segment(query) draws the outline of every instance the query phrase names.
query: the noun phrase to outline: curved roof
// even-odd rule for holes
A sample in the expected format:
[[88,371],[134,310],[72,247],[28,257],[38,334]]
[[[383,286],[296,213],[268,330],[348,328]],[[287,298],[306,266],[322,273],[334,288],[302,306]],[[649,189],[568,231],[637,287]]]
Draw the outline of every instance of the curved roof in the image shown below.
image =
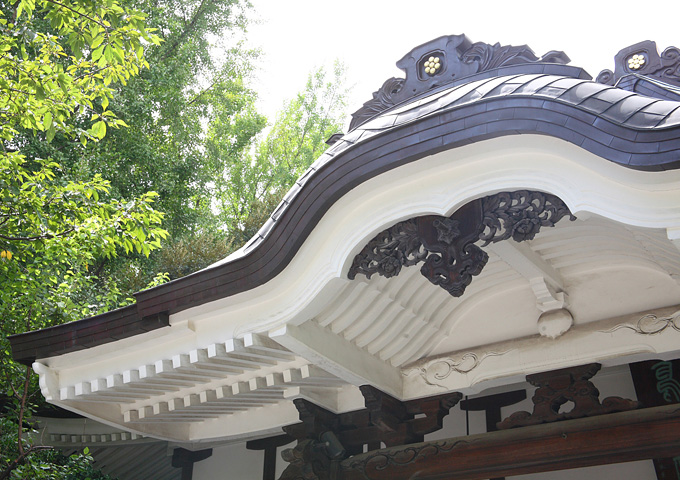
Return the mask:
[[[106,343],[169,325],[167,316],[189,308],[256,288],[277,276],[288,264],[327,210],[353,188],[383,173],[439,152],[497,137],[526,134],[539,134],[561,139],[618,165],[637,170],[656,171],[680,168],[680,96],[676,87],[638,72],[619,76],[617,86],[593,82],[582,69],[561,64],[541,62],[527,47],[504,47],[470,43],[463,35],[439,38],[417,48],[399,62],[407,76],[390,92],[376,92],[373,100],[355,114],[354,128],[331,146],[298,180],[258,233],[240,250],[225,260],[193,275],[136,294],[137,304],[77,322],[15,336],[11,340],[15,358],[24,363]],[[422,78],[418,61],[430,51],[450,57],[446,79]],[[566,56],[551,52],[547,59],[563,62]],[[414,95],[405,95],[404,88],[416,85]]]
[[582,69],[564,65],[567,56],[557,51],[538,57],[526,47],[487,45],[454,34],[417,47],[399,62],[406,78],[388,80],[354,116],[351,131],[336,141],[298,180],[256,236],[240,250],[207,269],[136,295],[136,305],[81,321],[11,338],[15,358],[34,365],[44,395],[51,403],[139,434],[187,443],[245,440],[270,433],[299,420],[292,398],[305,398],[335,413],[363,407],[360,385],[370,385],[403,401],[453,391],[472,394],[484,388],[511,383],[528,374],[598,361],[611,368],[637,359],[677,357],[680,286],[680,152],[677,85],[668,76],[670,55],[655,59],[648,44],[640,44],[619,59],[614,73],[602,73],[594,83]]

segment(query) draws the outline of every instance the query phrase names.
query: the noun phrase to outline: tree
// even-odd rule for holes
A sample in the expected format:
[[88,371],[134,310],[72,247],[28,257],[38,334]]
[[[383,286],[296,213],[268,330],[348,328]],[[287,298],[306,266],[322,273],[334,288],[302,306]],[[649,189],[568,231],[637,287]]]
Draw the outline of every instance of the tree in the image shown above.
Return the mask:
[[241,0],[219,0],[187,1],[162,0],[150,2],[135,2],[136,7],[146,13],[148,26],[155,28],[163,42],[146,46],[145,55],[149,66],[127,82],[115,86],[115,94],[107,107],[131,127],[112,131],[100,143],[75,150],[64,148],[60,138],[48,145],[39,140],[31,146],[36,156],[58,155],[65,174],[71,178],[100,174],[111,183],[112,194],[120,198],[131,198],[147,191],[157,191],[157,207],[168,214],[165,225],[171,236],[177,238],[204,230],[215,230],[210,208],[211,196],[210,182],[218,165],[205,163],[205,127],[218,115],[237,116],[245,110],[256,125],[243,130],[253,136],[266,124],[264,117],[254,115],[254,92],[246,86],[255,53],[243,49],[234,39],[244,28],[246,2]]
[[[245,31],[246,2],[239,0],[211,0],[180,2],[172,0],[136,3],[147,15],[147,21],[164,40],[160,45],[148,45],[144,55],[150,67],[117,88],[107,108],[128,124],[130,128],[110,130],[100,143],[74,146],[69,139],[58,134],[50,144],[39,136],[24,135],[25,152],[38,157],[50,156],[60,163],[67,178],[78,179],[100,174],[111,183],[113,197],[129,199],[148,191],[157,191],[156,207],[167,214],[164,223],[170,234],[163,252],[146,257],[135,254],[104,260],[94,267],[101,277],[111,277],[125,293],[141,290],[158,271],[169,272],[171,278],[202,268],[224,257],[254,234],[292,183],[325,148],[324,140],[340,129],[346,94],[342,81],[344,70],[338,65],[330,75],[321,70],[311,75],[303,92],[287,104],[267,136],[261,139],[268,120],[255,109],[256,94],[248,85],[258,53],[244,50],[235,39]],[[190,251],[190,262],[180,266],[176,259]]]
[[[339,129],[344,93],[338,82],[341,69],[330,82],[322,70],[311,77],[304,92],[288,104],[264,141],[257,145],[267,120],[255,110],[255,93],[246,85],[256,53],[231,44],[218,59],[214,56],[210,39],[230,28],[242,29],[244,2],[229,0],[137,2],[143,13],[112,0],[100,6],[85,0],[15,0],[10,4],[0,2],[0,116],[2,141],[0,195],[0,313],[3,343],[0,358],[5,378],[0,379],[0,387],[14,399],[2,416],[0,478],[47,475],[40,466],[57,460],[32,442],[30,413],[39,394],[30,370],[11,362],[6,335],[41,328],[108,310],[126,301],[126,294],[147,284],[159,267],[177,277],[186,274],[222,257],[253,233],[291,183],[325,149],[323,141]],[[162,216],[152,205],[166,211],[172,240],[167,251],[151,260],[145,260],[167,233],[159,227]],[[233,196],[240,188],[243,198]]]
[[[348,92],[345,80],[345,67],[336,61],[331,75],[322,67],[309,75],[305,88],[293,99],[285,104],[264,141],[258,143],[252,154],[228,163],[222,175],[215,179],[221,219],[230,231],[235,243],[241,245],[254,235],[284,195],[297,179],[327,148],[325,141],[342,129]],[[210,159],[226,156],[231,144],[229,131],[230,125],[226,128],[218,122],[214,122],[209,128],[207,153]]]
[[[51,156],[61,164],[64,178],[83,179],[98,174],[110,182],[110,194],[117,198],[132,199],[148,191],[157,191],[156,208],[166,213],[164,225],[170,233],[165,249],[178,254],[199,243],[203,247],[193,252],[191,266],[199,269],[227,255],[232,247],[214,207],[214,178],[221,176],[226,164],[240,161],[252,147],[256,137],[266,124],[266,119],[255,110],[256,94],[247,86],[256,52],[244,50],[235,39],[244,32],[247,2],[240,0],[217,0],[187,1],[162,0],[135,3],[147,16],[147,24],[155,29],[164,42],[147,45],[144,53],[149,65],[136,76],[116,86],[107,108],[128,124],[129,128],[108,130],[106,137],[96,144],[76,145],[68,138],[57,134],[52,142],[47,142],[43,135],[23,135],[25,154],[31,158]],[[187,268],[177,268],[174,254],[154,254],[149,257],[133,253],[115,258],[103,258],[94,268],[101,278],[112,278],[125,294],[141,290],[158,271],[168,272],[173,279]],[[221,157],[207,157],[206,132],[209,124],[230,125],[228,134],[233,141]]]
[[[53,161],[25,155],[26,137],[19,134],[26,131],[41,135],[49,142],[57,136],[86,145],[104,137],[108,129],[126,125],[107,108],[116,83],[124,83],[146,66],[143,49],[160,41],[145,25],[143,14],[110,0],[102,5],[84,0],[19,0],[10,4],[0,3],[0,141],[0,314],[2,334],[0,360],[5,376],[0,379],[3,395],[11,397],[2,415],[2,451],[0,455],[0,478],[52,478],[53,472],[43,467],[55,458],[52,453],[40,454],[44,447],[33,444],[30,435],[34,426],[29,416],[38,391],[30,370],[11,361],[7,338],[9,334],[45,327],[108,309],[118,301],[115,287],[93,303],[83,293],[95,279],[89,268],[101,257],[114,257],[120,252],[136,252],[147,255],[159,246],[166,233],[160,226],[162,215],[151,207],[155,194],[147,193],[125,201],[108,198],[109,184],[97,175],[87,181],[71,181],[60,175],[60,166]],[[83,459],[75,458],[53,468],[81,468]]]

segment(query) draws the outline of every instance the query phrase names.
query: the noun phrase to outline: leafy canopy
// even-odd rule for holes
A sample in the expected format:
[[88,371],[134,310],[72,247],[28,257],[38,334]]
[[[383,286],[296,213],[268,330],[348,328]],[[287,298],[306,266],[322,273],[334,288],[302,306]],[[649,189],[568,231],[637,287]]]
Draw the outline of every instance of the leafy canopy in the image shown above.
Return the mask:
[[[342,129],[348,92],[345,80],[345,67],[337,61],[332,71],[320,68],[310,74],[303,90],[285,104],[265,138],[257,143],[251,151],[241,153],[237,160],[228,162],[221,174],[215,176],[216,202],[221,221],[229,230],[235,243],[241,245],[254,235],[287,191],[328,146],[324,142]],[[240,124],[232,121],[224,122],[218,119],[209,125],[207,144],[207,156],[210,161],[217,158],[235,158],[231,153],[234,144],[238,145]]]
[[[104,138],[109,127],[117,128],[126,124],[107,109],[115,84],[124,83],[147,65],[144,55],[145,48],[160,41],[144,23],[144,15],[110,0],[101,3],[84,0],[16,0],[10,3],[0,2],[0,330],[2,334],[0,348],[0,384],[3,403],[0,462],[0,478],[52,478],[61,470],[42,446],[34,444],[30,434],[35,427],[29,416],[38,391],[29,368],[25,369],[12,361],[7,338],[11,334],[48,326],[92,314],[115,305],[118,300],[115,287],[93,303],[84,301],[83,293],[96,279],[89,269],[96,259],[116,256],[120,252],[136,252],[147,256],[167,233],[160,226],[162,215],[151,207],[156,194],[146,193],[124,201],[108,198],[109,183],[97,175],[86,181],[66,180],[54,161],[24,154],[27,132],[44,136],[49,143],[57,135],[82,142]],[[71,470],[80,469],[80,460],[74,460]]]
[[[77,137],[84,143],[90,138],[103,138],[108,124],[116,127],[125,123],[106,110],[113,91],[111,84],[117,82],[124,83],[142,67],[149,66],[144,59],[144,42],[158,44],[160,39],[145,27],[143,13],[123,8],[112,0],[101,3],[81,0],[21,0],[10,5],[3,4],[0,13],[0,89],[3,94],[0,98],[0,139],[10,144],[19,127],[37,131],[45,131],[49,141],[58,132]],[[91,116],[91,120],[96,120],[89,129],[80,128],[69,120],[76,113]],[[102,111],[95,109],[94,104],[97,100],[101,103]]]

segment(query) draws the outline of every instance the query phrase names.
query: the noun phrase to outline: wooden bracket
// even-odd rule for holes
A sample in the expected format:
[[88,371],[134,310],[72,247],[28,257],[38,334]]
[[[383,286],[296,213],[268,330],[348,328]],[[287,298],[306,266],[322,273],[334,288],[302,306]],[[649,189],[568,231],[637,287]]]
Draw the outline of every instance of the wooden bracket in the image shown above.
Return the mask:
[[488,261],[488,254],[474,243],[482,240],[484,246],[512,238],[516,242],[532,240],[542,227],[552,227],[565,216],[575,220],[565,203],[556,196],[539,192],[521,190],[513,192],[503,192],[472,201],[460,208],[450,217],[431,215],[411,218],[396,224],[378,234],[355,257],[348,273],[348,279],[354,279],[358,273],[370,278],[375,273],[388,278],[398,275],[403,267],[423,263],[420,273],[432,283],[444,289],[455,297],[461,297],[474,276],[479,275]]
[[[599,391],[590,380],[601,368],[601,364],[594,363],[585,365],[526,376],[527,381],[534,386],[538,387],[532,399],[534,406],[533,413],[524,411],[516,412],[498,424],[498,429],[505,429],[597,415],[608,413],[625,411],[635,409],[640,406],[639,402],[618,397],[608,397],[601,402],[599,398]],[[573,402],[573,409],[560,412],[561,407],[569,402]]]
[[193,467],[194,463],[207,459],[212,455],[212,449],[206,449],[197,451],[193,451],[182,448],[175,448],[171,460],[171,465],[176,468],[181,468],[181,480],[191,480],[193,475]]
[[318,442],[321,435],[326,432],[333,432],[349,455],[362,453],[366,444],[368,451],[380,448],[382,443],[388,446],[398,446],[422,441],[425,434],[441,429],[444,418],[463,396],[456,392],[427,398],[403,402],[369,385],[359,387],[365,399],[366,409],[339,414],[335,414],[304,399],[295,399],[294,403],[299,412],[301,423],[284,427],[284,431],[299,442],[310,440]]

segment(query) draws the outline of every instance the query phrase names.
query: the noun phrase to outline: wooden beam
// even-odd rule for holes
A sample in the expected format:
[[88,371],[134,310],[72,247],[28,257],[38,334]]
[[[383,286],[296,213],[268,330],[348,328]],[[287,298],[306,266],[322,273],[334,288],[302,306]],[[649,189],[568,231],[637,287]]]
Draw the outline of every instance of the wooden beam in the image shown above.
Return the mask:
[[563,279],[559,272],[547,262],[526,243],[520,243],[513,241],[506,241],[488,245],[486,248],[494,252],[506,263],[528,280],[538,277],[543,277],[550,286],[560,291],[565,289]]
[[337,479],[342,480],[383,480],[410,479],[433,480],[440,479],[457,480],[483,480],[491,477],[510,476],[672,456],[680,454],[680,405],[667,406],[610,414],[482,434],[384,449],[354,456],[342,462]]
[[401,398],[402,394],[402,378],[400,370],[387,363],[382,361],[338,335],[310,321],[300,326],[286,325],[270,333],[271,338],[291,351],[350,384],[359,385],[370,384],[391,395]]
[[253,450],[264,450],[263,480],[275,480],[276,463],[277,455],[277,447],[284,446],[296,440],[294,438],[286,434],[255,440],[253,440],[246,442],[246,449]]
[[537,308],[543,312],[564,308],[566,301],[566,292],[564,281],[559,272],[555,269],[527,244],[509,241],[490,244],[487,248],[495,253],[506,263],[528,281],[537,300]]

